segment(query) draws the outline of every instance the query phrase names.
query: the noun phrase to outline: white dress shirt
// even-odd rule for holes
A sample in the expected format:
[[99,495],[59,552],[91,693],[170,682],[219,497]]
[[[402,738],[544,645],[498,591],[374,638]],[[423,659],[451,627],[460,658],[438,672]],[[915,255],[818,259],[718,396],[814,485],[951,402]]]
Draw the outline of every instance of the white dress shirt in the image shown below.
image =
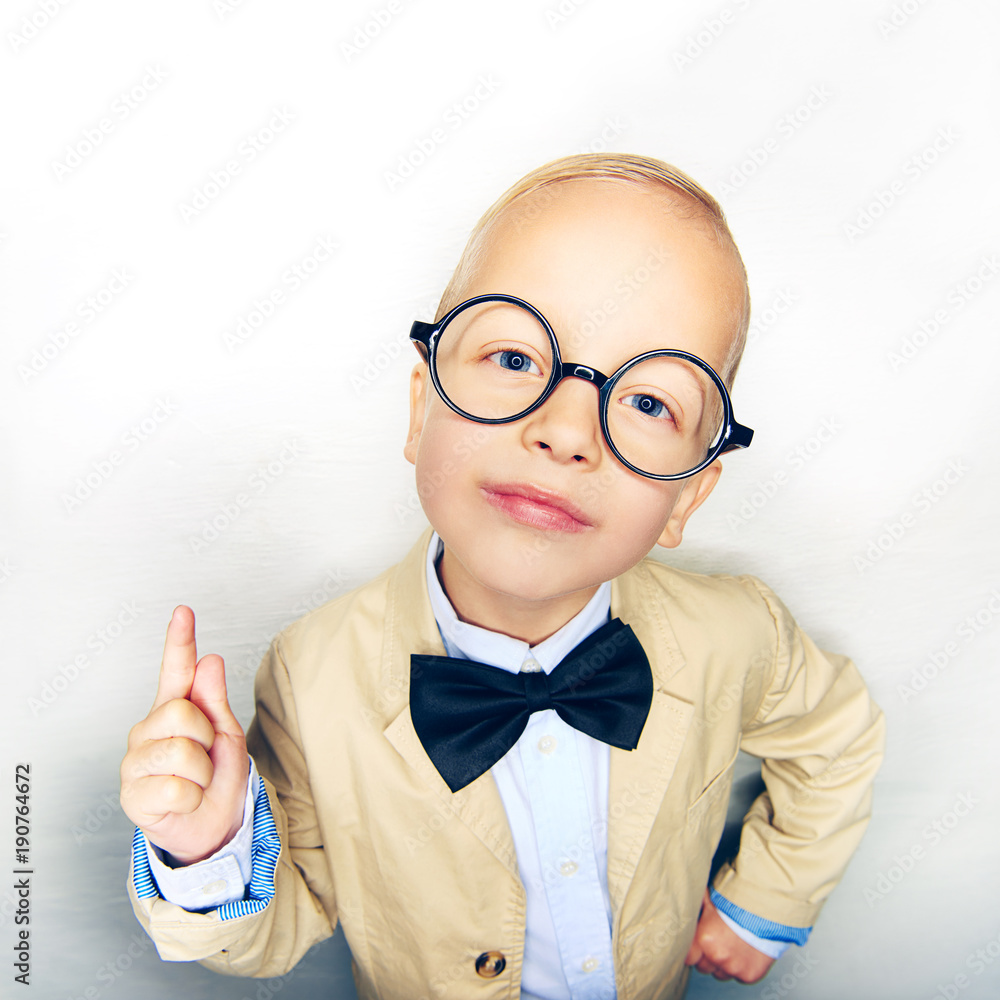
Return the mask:
[[[567,725],[552,708],[532,714],[517,744],[491,769],[509,822],[527,902],[525,950],[521,984],[521,1000],[612,1000],[616,997],[611,939],[611,906],[607,886],[607,838],[609,746]],[[474,660],[512,672],[544,670],[548,674],[576,645],[609,620],[610,583],[603,583],[582,611],[553,635],[533,648],[523,641],[459,621],[438,580],[435,566],[441,546],[435,533],[428,548],[427,577],[431,605],[448,654]]]

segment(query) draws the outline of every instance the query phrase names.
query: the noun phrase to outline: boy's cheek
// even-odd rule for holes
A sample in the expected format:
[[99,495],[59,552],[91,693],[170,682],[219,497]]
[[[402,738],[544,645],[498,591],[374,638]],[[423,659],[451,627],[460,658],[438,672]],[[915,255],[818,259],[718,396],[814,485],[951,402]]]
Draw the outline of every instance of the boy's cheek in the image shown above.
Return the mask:
[[418,473],[418,492],[422,499],[429,499],[446,486],[448,482],[457,472],[457,464],[449,459],[445,459],[440,463],[424,465]]
[[461,460],[468,461],[489,441],[489,433],[486,426],[470,423],[470,429],[459,438],[452,446],[452,452]]

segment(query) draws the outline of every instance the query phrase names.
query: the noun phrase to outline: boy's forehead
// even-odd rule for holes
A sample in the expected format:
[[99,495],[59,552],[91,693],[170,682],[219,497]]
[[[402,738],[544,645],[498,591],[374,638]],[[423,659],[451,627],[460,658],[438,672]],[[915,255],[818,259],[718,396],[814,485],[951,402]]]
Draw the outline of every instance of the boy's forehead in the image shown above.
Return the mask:
[[700,252],[706,264],[731,271],[731,255],[722,248],[712,226],[695,200],[650,182],[634,182],[616,178],[573,178],[552,183],[525,195],[505,208],[486,233],[479,260],[483,265],[512,267],[522,260],[536,269],[548,258],[555,273],[571,267],[599,279],[603,270],[620,273],[623,278],[646,262],[646,269],[662,270],[661,264],[679,256],[689,257]]
[[666,226],[678,226],[686,214],[689,221],[698,215],[692,204],[684,205],[680,194],[673,198],[665,187],[646,182],[635,182],[617,178],[572,178],[553,182],[519,197],[502,210],[495,222],[496,239],[512,239],[519,235],[559,226],[568,229],[603,229],[610,232],[623,230],[631,217],[638,214],[651,224],[657,221]]
[[[673,195],[660,185],[615,179],[586,178],[558,181],[520,197],[501,212],[483,236],[478,262],[462,297],[491,292],[519,295],[536,305],[557,328],[579,329],[585,315],[608,314],[608,327],[613,327],[612,311],[639,321],[645,306],[650,323],[664,323],[664,336],[670,336],[672,326],[710,334],[702,350],[718,347],[724,356],[738,324],[744,293],[741,267],[717,238],[711,224],[686,195]],[[706,331],[705,327],[723,324],[726,330]]]

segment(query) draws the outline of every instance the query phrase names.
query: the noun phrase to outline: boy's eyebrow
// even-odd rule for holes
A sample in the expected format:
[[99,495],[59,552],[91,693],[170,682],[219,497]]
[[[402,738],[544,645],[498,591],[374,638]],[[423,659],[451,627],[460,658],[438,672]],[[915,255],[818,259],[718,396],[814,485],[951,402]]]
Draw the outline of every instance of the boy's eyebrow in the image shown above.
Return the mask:
[[[704,381],[696,377],[693,371],[684,368],[684,377],[686,382],[694,385],[698,398],[699,406],[696,408],[699,415],[699,424],[704,417],[706,396],[706,387]],[[682,418],[685,418],[686,400],[679,400]]]
[[[699,399],[703,406],[706,400],[708,387],[707,376],[703,378],[698,377],[696,370],[686,362],[681,369],[685,381],[694,387]],[[591,367],[585,359],[577,358],[567,359],[560,344],[560,351],[564,365],[569,366],[576,364]],[[639,355],[635,355],[624,360],[609,372],[602,372],[606,377],[610,377],[617,370]],[[669,345],[665,344],[659,349],[666,350],[674,350]]]
[[703,378],[699,378],[695,375],[694,371],[685,369],[684,373],[687,380],[693,384],[697,390],[700,399],[703,405],[706,398],[706,383]]

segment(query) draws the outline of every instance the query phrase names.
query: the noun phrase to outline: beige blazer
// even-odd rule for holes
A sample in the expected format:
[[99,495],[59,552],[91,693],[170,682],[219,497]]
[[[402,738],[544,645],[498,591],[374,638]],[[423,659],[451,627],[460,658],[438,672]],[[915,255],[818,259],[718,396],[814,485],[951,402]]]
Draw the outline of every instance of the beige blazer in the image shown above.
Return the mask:
[[[409,655],[444,653],[425,590],[427,532],[403,562],[367,585],[312,612],[275,638],[256,680],[257,711],[247,741],[265,783],[282,841],[274,900],[260,913],[227,921],[181,909],[161,899],[138,899],[128,878],[134,910],[165,960],[197,960],[222,973],[271,977],[287,972],[340,922],[351,951],[359,997],[387,1000],[519,998],[525,926],[525,896],[504,808],[490,772],[453,795],[430,763],[412,727],[408,706]],[[612,613],[631,625],[648,654],[656,682],[652,707],[636,751],[610,750],[608,876],[618,1000],[681,997],[688,979],[683,960],[693,936],[714,850],[721,834],[737,750],[761,757],[767,790],[747,813],[739,856],[717,874],[714,885],[734,903],[767,919],[793,926],[811,926],[860,840],[870,814],[871,788],[883,751],[883,718],[850,660],[818,651],[771,592],[753,578],[687,574],[647,559],[612,583]]]

